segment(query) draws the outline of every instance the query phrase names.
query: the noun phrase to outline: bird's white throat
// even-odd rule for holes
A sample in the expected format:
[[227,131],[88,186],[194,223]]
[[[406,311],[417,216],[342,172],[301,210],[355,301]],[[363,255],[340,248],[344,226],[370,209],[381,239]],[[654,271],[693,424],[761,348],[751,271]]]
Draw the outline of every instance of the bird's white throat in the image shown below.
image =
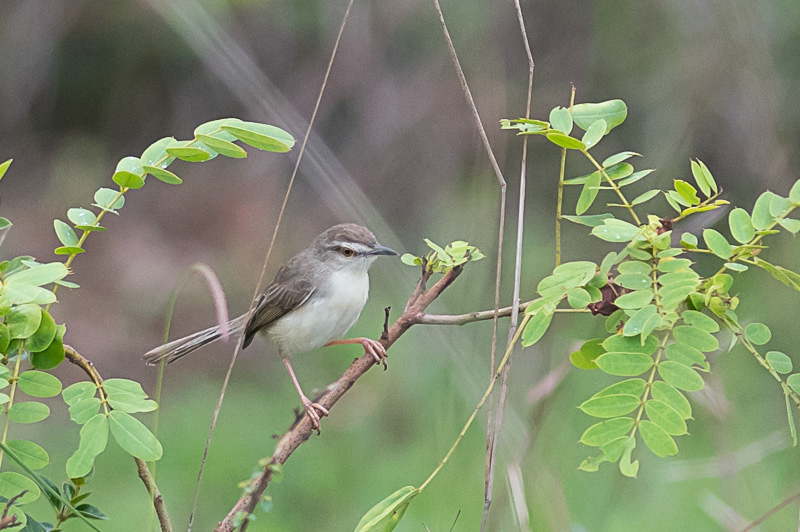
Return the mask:
[[316,290],[304,305],[280,318],[266,332],[278,345],[282,354],[286,356],[319,348],[331,340],[343,337],[358,319],[367,301],[369,293],[369,280],[367,268],[333,270],[325,283]]

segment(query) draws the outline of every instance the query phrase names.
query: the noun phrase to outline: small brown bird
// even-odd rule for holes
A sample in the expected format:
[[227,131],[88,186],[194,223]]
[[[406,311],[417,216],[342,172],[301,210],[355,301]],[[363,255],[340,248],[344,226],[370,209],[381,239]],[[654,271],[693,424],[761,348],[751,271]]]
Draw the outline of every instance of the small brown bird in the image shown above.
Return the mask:
[[[324,346],[343,344],[361,344],[367,354],[372,355],[378,364],[387,353],[380,342],[367,338],[340,339],[357,321],[368,298],[369,288],[368,270],[377,257],[383,255],[398,255],[395,251],[379,244],[370,229],[356,224],[339,224],[328,229],[316,237],[308,248],[301,251],[276,273],[275,278],[259,298],[253,312],[231,320],[228,325],[233,334],[244,332],[243,348],[249,347],[256,333],[263,333],[276,343],[314,429],[319,429],[320,416],[328,415],[327,409],[312,401],[303,393],[289,359],[291,355],[308,351]],[[220,338],[219,326],[215,326],[155,348],[144,355],[145,361],[151,366],[165,359],[169,364]]]

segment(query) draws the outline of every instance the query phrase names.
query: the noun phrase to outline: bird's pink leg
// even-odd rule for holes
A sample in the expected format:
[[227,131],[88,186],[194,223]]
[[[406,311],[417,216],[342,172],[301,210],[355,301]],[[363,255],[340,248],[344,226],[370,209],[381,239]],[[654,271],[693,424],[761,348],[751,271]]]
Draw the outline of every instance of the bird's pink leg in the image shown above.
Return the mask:
[[287,357],[283,357],[283,361],[289,373],[300,398],[306,413],[311,421],[312,428],[319,432],[320,426],[320,416],[326,416],[330,413],[327,409],[317,403],[312,402],[303,392],[289,360]]
[[359,338],[333,340],[325,344],[325,346],[341,345],[346,344],[359,344],[363,346],[365,353],[371,355],[375,360],[376,364],[379,364],[385,361],[386,355],[386,350],[382,344],[378,341],[363,337],[357,337]]

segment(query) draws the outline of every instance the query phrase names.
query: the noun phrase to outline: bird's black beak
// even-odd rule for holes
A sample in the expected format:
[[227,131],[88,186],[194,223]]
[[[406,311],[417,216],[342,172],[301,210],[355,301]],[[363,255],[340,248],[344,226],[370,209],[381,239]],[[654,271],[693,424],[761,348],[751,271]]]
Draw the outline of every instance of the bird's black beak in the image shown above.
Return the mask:
[[392,249],[386,246],[378,245],[369,252],[370,255],[378,255],[395,256],[399,254]]

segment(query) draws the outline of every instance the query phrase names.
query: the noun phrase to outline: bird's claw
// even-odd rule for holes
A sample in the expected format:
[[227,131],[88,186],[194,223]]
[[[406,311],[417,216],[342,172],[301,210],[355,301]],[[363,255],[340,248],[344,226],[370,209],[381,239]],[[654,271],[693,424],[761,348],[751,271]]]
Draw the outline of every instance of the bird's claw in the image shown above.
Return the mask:
[[311,400],[304,396],[301,399],[304,409],[311,423],[313,429],[320,433],[320,421],[321,417],[328,416],[329,410],[317,403],[312,402]]
[[376,364],[383,364],[386,369],[386,350],[382,343],[378,341],[367,338],[362,338],[361,342],[366,354],[371,355],[374,359]]

